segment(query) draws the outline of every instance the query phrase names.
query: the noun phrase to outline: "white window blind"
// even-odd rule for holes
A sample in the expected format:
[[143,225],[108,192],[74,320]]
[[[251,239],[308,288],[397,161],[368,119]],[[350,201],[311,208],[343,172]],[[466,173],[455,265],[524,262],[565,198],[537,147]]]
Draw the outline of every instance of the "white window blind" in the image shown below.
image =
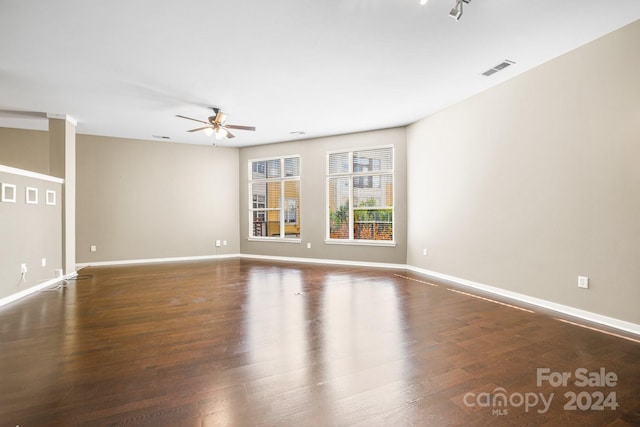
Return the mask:
[[300,160],[299,156],[277,158],[249,161],[249,237],[254,238],[277,239],[300,239]]
[[393,241],[394,186],[393,155],[393,147],[388,146],[361,150],[346,151],[327,153],[327,239],[341,241]]

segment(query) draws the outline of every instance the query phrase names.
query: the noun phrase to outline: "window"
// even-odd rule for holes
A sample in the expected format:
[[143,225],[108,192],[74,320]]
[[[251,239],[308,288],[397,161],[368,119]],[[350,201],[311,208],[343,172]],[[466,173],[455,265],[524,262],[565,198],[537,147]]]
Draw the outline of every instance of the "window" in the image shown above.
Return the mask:
[[250,196],[249,219],[250,225],[249,234],[250,238],[279,239],[290,239],[299,240],[300,236],[300,160],[299,156],[284,157],[249,161],[249,192]]
[[298,203],[298,199],[294,199],[288,198],[285,205],[286,207],[284,212],[285,216],[284,220],[286,224],[297,224],[298,220],[298,212],[297,214],[298,209],[297,207]]
[[393,147],[388,146],[355,151],[344,151],[327,153],[327,240],[335,242],[379,242],[393,242],[393,186],[394,182],[393,167]]

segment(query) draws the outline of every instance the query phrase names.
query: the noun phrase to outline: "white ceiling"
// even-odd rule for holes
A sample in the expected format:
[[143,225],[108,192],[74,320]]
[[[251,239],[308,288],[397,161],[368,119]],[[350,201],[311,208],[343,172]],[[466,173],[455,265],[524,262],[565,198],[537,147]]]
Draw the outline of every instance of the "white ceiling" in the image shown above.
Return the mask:
[[[455,0],[430,0],[424,7],[416,0],[184,0],[175,2],[152,0],[0,0],[0,109],[33,113],[23,117],[0,112],[0,126],[46,130],[47,121],[35,113],[66,114],[78,121],[78,133],[144,139],[163,134],[175,142],[211,144],[213,139],[201,132],[186,133],[199,124],[175,117],[176,113],[203,119],[210,115],[209,105],[221,107],[229,116],[228,123],[257,126],[257,132],[235,131],[237,137],[217,145],[244,146],[406,125],[578,47],[640,18],[640,0],[474,0],[465,6],[463,17],[457,22],[448,16]],[[488,78],[480,74],[507,58],[517,63]],[[299,130],[307,132],[302,136],[290,134]]]

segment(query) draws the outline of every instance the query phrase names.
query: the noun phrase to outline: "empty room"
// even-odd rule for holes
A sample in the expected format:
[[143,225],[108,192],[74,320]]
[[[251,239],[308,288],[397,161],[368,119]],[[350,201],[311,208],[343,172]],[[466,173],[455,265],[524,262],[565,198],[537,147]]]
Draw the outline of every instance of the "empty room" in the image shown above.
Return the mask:
[[633,0],[540,1],[454,0],[203,1],[164,2],[0,0],[0,426],[640,426],[640,3]]

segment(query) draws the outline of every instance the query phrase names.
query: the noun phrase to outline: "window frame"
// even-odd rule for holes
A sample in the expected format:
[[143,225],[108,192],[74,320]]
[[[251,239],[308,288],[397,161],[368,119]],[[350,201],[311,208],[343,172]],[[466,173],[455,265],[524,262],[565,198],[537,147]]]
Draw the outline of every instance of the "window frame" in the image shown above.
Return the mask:
[[[395,160],[395,146],[391,144],[361,147],[328,151],[326,153],[326,157],[325,204],[325,244],[351,245],[376,246],[396,246],[395,221],[396,223],[395,195],[396,189]],[[389,174],[392,176],[391,213],[392,240],[384,240],[356,239],[354,235],[354,221],[355,217],[354,212],[357,208],[354,209],[354,180],[360,178],[360,180],[365,186],[361,188],[381,188],[382,183],[380,179],[376,187],[374,175],[382,175]],[[346,239],[341,239],[331,238],[330,185],[331,180],[337,178],[347,178],[349,187],[348,191],[349,217],[349,237]],[[354,153],[381,149],[391,149],[391,154],[392,160],[391,169],[386,169],[378,171],[373,170],[359,171],[354,171]],[[342,172],[330,173],[330,157],[334,154],[347,154],[348,172]]]
[[[294,243],[301,243],[301,231],[300,226],[302,222],[300,207],[301,195],[301,180],[302,160],[299,154],[286,155],[252,159],[248,159],[248,240],[253,241],[281,242]],[[261,211],[265,212],[274,211],[279,211],[278,220],[280,235],[276,236],[254,236],[254,213]],[[263,201],[258,200],[254,201],[253,190],[253,184],[258,183],[272,183],[275,182],[280,183],[279,208],[268,208],[266,199]],[[266,169],[264,172],[266,178],[253,178],[254,163],[279,160],[280,164],[280,177],[266,177]],[[286,212],[288,207],[288,200],[296,200],[287,196],[285,188],[287,182],[298,182],[298,196],[296,208],[298,219],[296,222],[286,222],[287,218]],[[298,158],[298,175],[294,176],[286,176],[286,172],[285,159],[290,159],[293,158]],[[294,225],[297,226],[299,236],[295,237],[287,237],[286,232],[286,227]],[[264,205],[264,207],[255,207],[256,203]]]

